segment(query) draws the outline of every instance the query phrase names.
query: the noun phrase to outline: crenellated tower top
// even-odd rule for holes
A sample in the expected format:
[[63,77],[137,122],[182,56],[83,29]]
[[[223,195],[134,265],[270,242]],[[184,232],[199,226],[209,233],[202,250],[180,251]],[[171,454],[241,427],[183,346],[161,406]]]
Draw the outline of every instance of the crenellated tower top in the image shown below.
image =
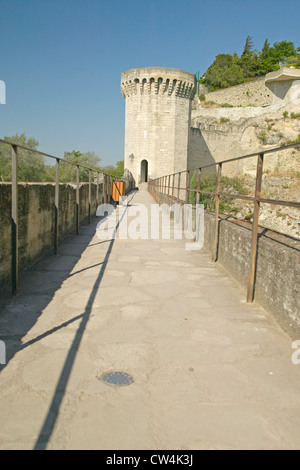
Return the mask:
[[146,68],[132,69],[121,74],[121,90],[124,98],[139,94],[145,95],[149,94],[169,96],[174,96],[189,99],[193,99],[196,89],[196,78],[194,74],[178,69],[159,67],[150,67]]

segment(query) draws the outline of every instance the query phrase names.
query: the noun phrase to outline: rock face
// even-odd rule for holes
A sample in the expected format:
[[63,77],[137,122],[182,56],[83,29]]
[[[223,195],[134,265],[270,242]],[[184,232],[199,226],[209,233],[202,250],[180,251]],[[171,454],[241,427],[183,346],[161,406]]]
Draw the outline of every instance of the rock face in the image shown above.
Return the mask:
[[137,185],[141,182],[146,182],[151,178],[166,175],[187,168],[189,135],[190,129],[191,105],[195,92],[196,78],[194,74],[180,70],[160,67],[152,67],[148,68],[132,69],[121,74],[121,90],[126,103],[125,118],[125,150],[124,154],[125,166],[131,173]]
[[[206,101],[194,100],[192,108],[192,130],[190,134],[189,153],[189,169],[247,154],[284,145],[299,139],[300,129],[300,70],[283,68],[278,71],[266,75],[263,82],[262,77],[256,81],[206,94]],[[266,158],[264,164],[266,170],[272,171],[276,168],[282,171],[292,170],[296,172],[300,170],[299,153],[294,150],[279,152]],[[235,165],[224,165],[224,173],[231,174],[255,173],[255,161],[245,160]]]
[[[297,238],[300,234],[300,226],[298,225],[299,215],[299,210],[296,208],[271,204],[261,204],[260,209],[259,223],[260,225],[273,231],[288,235]],[[271,199],[295,201],[299,201],[300,185],[300,179],[296,177],[292,177],[290,173],[286,172],[286,176],[280,176],[280,171],[268,171],[263,175],[262,190],[262,196]],[[247,220],[252,220],[253,214],[253,204],[245,201],[241,204],[239,200],[235,205],[233,213],[238,219]],[[247,174],[240,177],[243,187],[248,189],[249,194],[253,194],[253,189],[255,185],[255,177]],[[300,156],[299,154],[298,161]]]

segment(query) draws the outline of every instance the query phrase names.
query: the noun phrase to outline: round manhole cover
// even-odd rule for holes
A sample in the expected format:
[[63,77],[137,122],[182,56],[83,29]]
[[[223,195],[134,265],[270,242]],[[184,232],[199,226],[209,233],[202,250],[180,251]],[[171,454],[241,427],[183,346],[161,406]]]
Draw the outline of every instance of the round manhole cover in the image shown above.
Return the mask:
[[123,386],[129,385],[134,382],[134,381],[133,377],[129,374],[125,372],[108,372],[103,374],[100,378],[103,382],[109,385],[118,386],[118,387]]

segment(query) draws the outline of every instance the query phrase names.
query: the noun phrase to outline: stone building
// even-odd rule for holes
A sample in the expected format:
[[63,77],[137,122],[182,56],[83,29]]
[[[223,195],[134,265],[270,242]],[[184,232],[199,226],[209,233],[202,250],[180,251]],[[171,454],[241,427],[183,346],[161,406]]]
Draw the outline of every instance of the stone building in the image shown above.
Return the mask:
[[159,67],[151,67],[130,70],[122,73],[121,78],[121,90],[126,103],[125,108],[125,150],[124,155],[125,169],[132,173],[136,185],[154,178],[186,169],[188,165],[188,155],[189,135],[191,123],[191,106],[196,90],[196,78],[194,74],[182,70]]

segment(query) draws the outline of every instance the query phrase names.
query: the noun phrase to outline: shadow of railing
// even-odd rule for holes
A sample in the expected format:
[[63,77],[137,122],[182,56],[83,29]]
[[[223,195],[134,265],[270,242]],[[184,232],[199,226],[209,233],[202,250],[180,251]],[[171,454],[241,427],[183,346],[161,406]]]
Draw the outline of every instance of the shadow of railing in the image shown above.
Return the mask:
[[[61,245],[61,255],[57,256],[52,254],[48,254],[32,266],[20,276],[18,294],[12,298],[9,287],[2,291],[0,304],[1,316],[0,320],[1,340],[5,342],[6,350],[6,365],[0,365],[0,373],[8,364],[18,352],[33,344],[52,332],[48,332],[34,339],[24,343],[22,341],[38,321],[44,311],[53,299],[55,294],[66,280],[82,271],[99,266],[103,265],[103,260],[99,263],[90,266],[78,271],[73,272],[74,268],[80,259],[84,251],[90,246],[90,242],[95,234],[95,226],[98,222],[99,218],[93,218],[91,225],[83,226],[80,235],[69,235]],[[74,247],[72,255],[64,255],[64,251],[68,245]],[[55,269],[55,276],[51,267],[57,265],[58,260],[61,263],[59,269]],[[53,330],[53,332],[60,328],[64,328],[68,324],[63,324]],[[110,242],[106,240],[99,243]]]
[[35,450],[45,450],[53,431],[59,412],[60,408],[67,386],[74,363],[82,339],[92,310],[93,304],[107,265],[113,247],[114,241],[114,237],[110,242],[107,251],[96,280],[93,286],[84,311],[81,315],[78,315],[73,319],[65,323],[66,326],[72,322],[81,319],[80,325],[77,330],[73,341],[68,353],[59,378],[55,390],[48,412],[34,447]]

